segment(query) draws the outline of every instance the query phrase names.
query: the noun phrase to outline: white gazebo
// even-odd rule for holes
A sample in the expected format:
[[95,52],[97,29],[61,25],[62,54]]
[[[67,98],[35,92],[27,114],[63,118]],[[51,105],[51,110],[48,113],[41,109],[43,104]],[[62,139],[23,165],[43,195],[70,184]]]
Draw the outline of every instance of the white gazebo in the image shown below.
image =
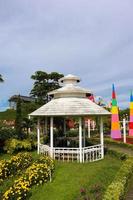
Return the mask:
[[[66,161],[72,161],[76,160],[81,163],[103,159],[104,155],[104,150],[103,127],[103,116],[109,116],[110,112],[99,106],[87,98],[87,95],[91,95],[91,91],[77,86],[77,83],[80,82],[79,77],[72,75],[67,75],[59,80],[59,82],[62,87],[49,93],[48,95],[53,97],[52,100],[35,111],[30,114],[30,115],[38,118],[37,130],[37,134],[38,142],[37,140],[38,148],[38,153],[42,153],[50,155],[54,159]],[[54,119],[58,117],[64,117],[64,133],[65,131],[65,121],[66,117],[78,117],[79,121],[79,146],[78,148],[72,147],[73,148],[65,147],[54,147],[53,143],[54,135]],[[91,146],[85,146],[83,141],[83,137],[85,140],[84,121],[84,117],[97,116],[100,118],[100,139],[99,144]],[[45,118],[45,127],[47,127],[47,119],[50,118],[50,145],[40,144],[40,121],[41,117]]]

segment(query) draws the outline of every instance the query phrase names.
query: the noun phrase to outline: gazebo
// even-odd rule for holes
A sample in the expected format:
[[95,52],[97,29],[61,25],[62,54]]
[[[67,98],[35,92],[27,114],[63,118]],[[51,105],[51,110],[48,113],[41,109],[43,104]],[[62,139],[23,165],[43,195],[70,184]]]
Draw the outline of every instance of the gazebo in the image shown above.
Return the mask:
[[[88,96],[92,94],[92,91],[77,86],[77,83],[80,82],[80,78],[76,76],[70,74],[58,80],[62,87],[47,94],[53,99],[30,114],[30,116],[37,117],[37,141],[38,149],[37,147],[38,154],[42,153],[50,155],[54,159],[66,161],[76,161],[81,163],[88,162],[96,161],[104,158],[104,151],[103,120],[103,116],[109,116],[110,112],[99,106],[95,103],[88,99]],[[64,117],[64,135],[66,128],[66,117],[78,117],[78,124],[79,144],[78,148],[72,147],[55,147],[53,142],[54,138],[54,119],[60,117]],[[85,146],[84,139],[85,141],[84,120],[85,117],[91,117],[93,116],[98,116],[100,119],[100,139],[99,144],[91,146]],[[45,145],[40,143],[40,119],[45,117],[45,127],[47,127],[47,120],[49,117],[50,125],[50,145]]]

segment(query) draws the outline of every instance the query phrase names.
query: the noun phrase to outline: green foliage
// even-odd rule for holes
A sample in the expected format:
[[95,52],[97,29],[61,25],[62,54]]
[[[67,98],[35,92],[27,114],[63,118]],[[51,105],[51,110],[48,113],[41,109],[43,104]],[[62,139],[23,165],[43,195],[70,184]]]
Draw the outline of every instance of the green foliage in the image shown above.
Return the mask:
[[48,101],[48,98],[47,93],[51,91],[59,88],[58,79],[59,79],[65,75],[61,74],[60,74],[56,72],[51,72],[49,75],[47,72],[41,71],[36,71],[34,75],[31,76],[31,80],[32,78],[35,82],[34,83],[33,88],[30,93],[32,96],[37,98],[37,102],[41,105]]
[[117,141],[113,140],[110,138],[105,138],[104,140],[105,144],[110,144],[115,145],[121,147],[129,148],[129,149],[133,150],[133,145],[131,144],[129,144]]
[[16,138],[17,136],[15,129],[9,128],[11,127],[4,126],[0,126],[0,140],[4,141],[11,138]]
[[18,133],[18,137],[21,138],[22,138],[22,114],[21,105],[21,101],[20,96],[17,101],[16,110],[16,117],[15,124],[16,132]]
[[12,109],[8,109],[5,111],[0,112],[0,119],[1,121],[6,120],[15,120],[16,116],[16,111]]
[[123,119],[123,117],[126,117],[126,119],[129,115],[129,108],[121,110],[120,110],[119,114],[121,119]]
[[15,152],[22,151],[22,150],[29,151],[33,149],[31,148],[33,148],[35,144],[27,139],[23,140],[13,139],[8,139],[10,140],[6,140],[5,144],[4,149],[6,152],[11,154]]
[[133,158],[128,158],[121,167],[116,176],[114,180],[108,187],[105,193],[103,200],[117,200],[124,199],[125,192],[130,178],[133,172]]
[[129,157],[128,154],[124,153],[122,153],[118,151],[111,149],[107,149],[107,153],[111,155],[116,157],[121,160],[125,160]]
[[34,162],[36,163],[40,164],[38,163],[43,164],[47,164],[48,167],[49,165],[50,170],[53,171],[54,169],[55,163],[54,162],[50,157],[46,156],[42,156],[40,157]]
[[22,118],[26,118],[28,115],[29,114],[40,107],[40,105],[36,102],[31,102],[27,103],[23,102],[21,104],[22,114]]
[[79,133],[78,134],[78,130],[74,129],[70,129],[70,130],[66,132],[66,136],[69,137],[77,137]]

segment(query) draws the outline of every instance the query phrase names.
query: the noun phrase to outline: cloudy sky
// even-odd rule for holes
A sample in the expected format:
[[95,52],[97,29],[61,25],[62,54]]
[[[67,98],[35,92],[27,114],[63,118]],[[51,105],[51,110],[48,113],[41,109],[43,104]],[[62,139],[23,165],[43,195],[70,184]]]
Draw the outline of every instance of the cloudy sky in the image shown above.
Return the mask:
[[71,73],[80,76],[82,80],[81,85],[91,89],[95,95],[102,96],[108,101],[111,99],[111,89],[112,83],[115,83],[118,99],[119,106],[122,108],[128,107],[129,101],[130,90],[133,89],[133,1],[131,0],[47,0],[0,0],[0,73],[6,81],[0,85],[0,110],[4,110],[8,105],[7,101],[10,96],[15,94],[28,95],[32,87],[33,83],[30,77],[35,71],[39,70],[48,71],[46,72],[56,71],[66,75]]

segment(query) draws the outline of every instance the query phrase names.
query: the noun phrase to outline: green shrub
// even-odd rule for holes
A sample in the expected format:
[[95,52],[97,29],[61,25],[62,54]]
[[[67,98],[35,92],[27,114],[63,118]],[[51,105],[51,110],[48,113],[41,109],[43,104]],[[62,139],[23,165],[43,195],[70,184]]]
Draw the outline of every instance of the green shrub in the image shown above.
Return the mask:
[[52,161],[51,157],[46,156],[42,156],[38,158],[35,163],[36,163],[40,164],[39,163],[43,164],[47,164],[48,167],[49,165],[50,170],[53,171],[54,169],[54,164],[55,166],[53,159]]
[[31,141],[24,139],[26,140],[11,139],[7,140],[6,140],[5,144],[4,149],[7,153],[11,153],[11,154],[15,152],[17,152],[21,150],[25,150],[28,151],[32,150],[33,143],[29,142]]
[[131,144],[124,143],[119,141],[116,141],[110,138],[105,138],[104,140],[105,144],[109,144],[116,145],[120,147],[123,147],[128,148],[132,150],[133,150],[133,145]]
[[17,135],[15,129],[10,128],[6,126],[0,126],[0,140],[4,140],[4,141],[10,138],[17,138]]
[[72,129],[66,132],[66,134],[67,137],[77,137],[79,133],[78,134],[78,130],[74,129]]
[[125,160],[129,157],[128,154],[124,153],[111,149],[108,149],[107,147],[107,153],[111,155],[116,157],[121,160]]
[[133,158],[128,158],[121,167],[116,176],[114,180],[108,187],[105,193],[103,200],[120,200],[124,199],[125,194],[128,183],[131,176],[133,172]]

